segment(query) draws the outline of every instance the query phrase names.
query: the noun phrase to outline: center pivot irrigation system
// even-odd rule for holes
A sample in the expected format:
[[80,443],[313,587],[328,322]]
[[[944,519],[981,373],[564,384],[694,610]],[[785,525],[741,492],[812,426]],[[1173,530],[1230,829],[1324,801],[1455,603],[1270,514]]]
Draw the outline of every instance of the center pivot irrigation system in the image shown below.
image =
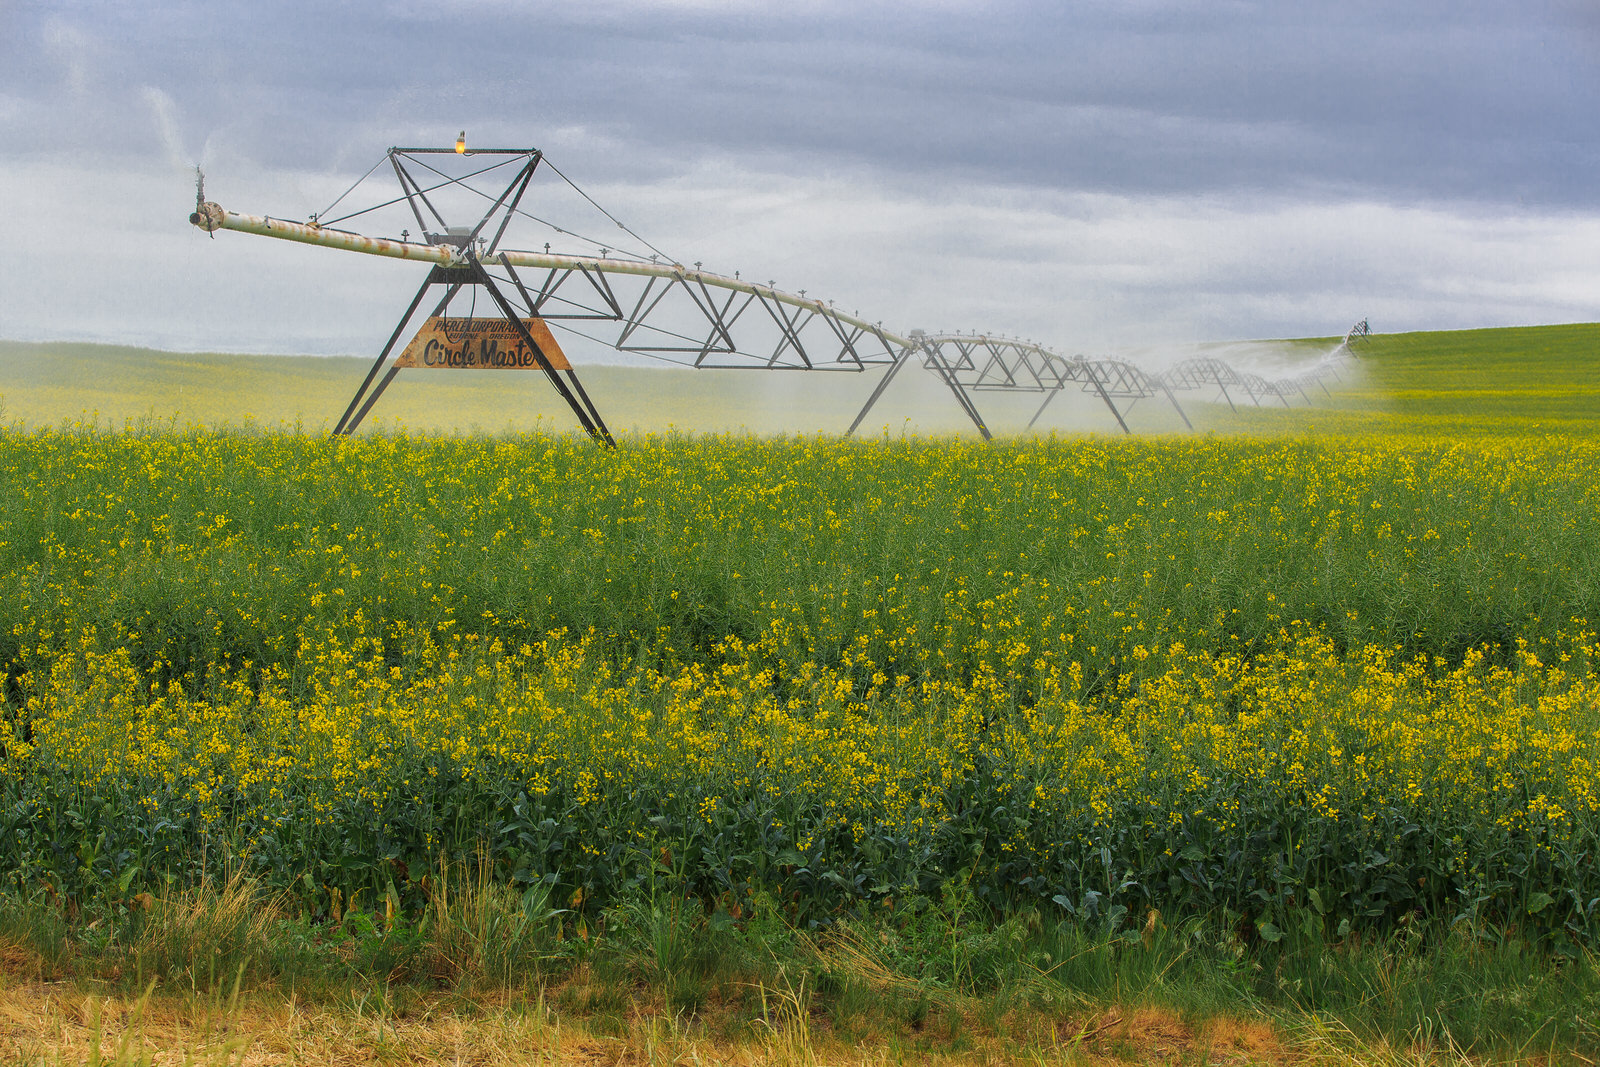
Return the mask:
[[[878,367],[887,370],[846,432],[855,433],[901,368],[916,362],[942,380],[985,439],[992,436],[972,397],[986,391],[1031,392],[1044,396],[1028,427],[1069,388],[1099,397],[1125,433],[1128,408],[1142,398],[1163,398],[1191,425],[1175,394],[1215,386],[1231,408],[1240,393],[1255,403],[1309,396],[1368,333],[1365,321],[1356,325],[1339,347],[1303,374],[1269,381],[1212,358],[1190,359],[1158,374],[1115,359],[1064,357],[1031,342],[981,334],[896,333],[825,301],[754,282],[685,266],[641,238],[569,180],[536,149],[468,149],[464,132],[452,148],[393,148],[331,205],[305,222],[228,211],[204,198],[204,177],[197,172],[197,202],[189,222],[209,233],[230,230],[425,264],[429,272],[332,431],[337,436],[352,434],[402,368],[504,368],[542,371],[588,434],[609,447],[615,440],[550,328],[609,348],[695,368],[865,372]],[[615,247],[528,210],[525,197],[542,163],[605,229],[621,231]],[[391,171],[400,191],[359,209],[336,210],[381,169]],[[510,239],[524,241],[530,225],[585,253],[510,247]],[[341,225],[359,218],[370,228],[398,224],[398,237],[369,236]],[[443,291],[398,356],[394,351],[435,289]],[[475,315],[480,291],[490,316]]]

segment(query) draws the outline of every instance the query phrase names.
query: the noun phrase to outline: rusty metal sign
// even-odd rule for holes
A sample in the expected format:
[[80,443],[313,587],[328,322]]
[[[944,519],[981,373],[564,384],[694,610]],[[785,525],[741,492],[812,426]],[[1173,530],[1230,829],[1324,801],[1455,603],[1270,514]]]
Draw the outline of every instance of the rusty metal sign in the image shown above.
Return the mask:
[[[541,370],[538,358],[528,347],[513,322],[503,317],[469,318],[437,315],[427,319],[396,362],[397,368]],[[520,320],[553,370],[571,371],[571,366],[542,317],[530,317]]]

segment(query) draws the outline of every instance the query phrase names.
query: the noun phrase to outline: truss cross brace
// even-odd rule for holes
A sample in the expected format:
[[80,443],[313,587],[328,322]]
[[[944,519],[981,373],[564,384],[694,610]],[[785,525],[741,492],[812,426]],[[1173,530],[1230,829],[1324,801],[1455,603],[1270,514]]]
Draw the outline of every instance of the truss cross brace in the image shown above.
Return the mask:
[[846,436],[852,436],[903,366],[914,361],[916,355],[924,356],[926,364],[934,370],[950,389],[961,409],[972,421],[985,441],[992,440],[992,434],[976,408],[966,388],[959,379],[956,368],[944,356],[941,344],[914,333],[912,344],[901,349],[889,370],[876,387],[846,432]]
[[[399,367],[389,362],[393,349],[431,288],[443,285],[447,291],[433,309],[433,316],[442,313],[455,295],[465,286],[481,286],[532,354],[551,385],[567,404],[586,433],[599,443],[615,448],[615,441],[574,371],[567,369],[564,380],[528,331],[515,307],[470,250],[462,267],[433,267],[333,430],[333,437],[352,435],[399,372]],[[387,362],[388,369],[378,377]]]

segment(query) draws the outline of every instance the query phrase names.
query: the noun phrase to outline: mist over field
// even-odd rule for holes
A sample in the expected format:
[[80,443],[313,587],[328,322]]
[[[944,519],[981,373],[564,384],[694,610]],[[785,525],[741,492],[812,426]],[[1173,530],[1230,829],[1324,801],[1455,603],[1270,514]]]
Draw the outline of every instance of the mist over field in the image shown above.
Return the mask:
[[[1576,325],[1450,334],[1374,335],[1328,375],[1283,399],[1273,396],[1256,403],[1238,387],[1176,391],[1174,396],[1199,432],[1418,432],[1484,434],[1505,432],[1507,417],[1535,419],[1545,428],[1586,435],[1596,430],[1591,404],[1599,386],[1588,354],[1600,338],[1600,326]],[[130,421],[177,427],[243,425],[330,430],[370,365],[370,360],[173,353],[109,346],[0,342],[0,415],[29,425],[49,426],[82,420],[116,428]],[[578,364],[581,376],[607,422],[619,432],[840,434],[848,427],[885,373],[724,371]],[[403,371],[369,418],[368,428],[420,432],[570,432],[577,424],[540,374],[494,371],[434,373]],[[898,375],[858,431],[863,437],[975,433],[939,377],[915,366]],[[1183,359],[1210,357],[1273,379],[1323,364],[1336,339],[1132,348],[1125,358],[1152,371],[1171,368]],[[1073,435],[1121,432],[1104,403],[1076,383],[1051,401],[1033,432]],[[1002,435],[1023,433],[1046,394],[1020,390],[971,392],[990,427]],[[1140,434],[1187,432],[1165,397],[1148,397],[1125,408],[1130,430]]]

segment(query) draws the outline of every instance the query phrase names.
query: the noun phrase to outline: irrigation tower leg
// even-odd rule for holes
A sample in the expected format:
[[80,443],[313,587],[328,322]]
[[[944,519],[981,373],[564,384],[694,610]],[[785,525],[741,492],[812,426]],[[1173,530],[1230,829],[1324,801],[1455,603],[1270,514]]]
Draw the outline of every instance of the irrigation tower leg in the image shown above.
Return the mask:
[[1045,410],[1063,390],[1061,386],[1058,385],[1050,391],[1027,425],[1027,429],[1032,429]]
[[[407,325],[429,288],[435,283],[431,271],[397,324],[397,325],[332,431],[330,436],[339,436],[351,434],[361,419],[358,415],[352,423],[352,416]],[[454,292],[453,288],[440,305],[441,309]],[[370,407],[370,403],[361,410],[363,415]]]
[[1178,402],[1172,390],[1162,383],[1161,387],[1165,393],[1175,409],[1179,414],[1187,428],[1192,432],[1194,428],[1192,424]]
[[845,433],[846,437],[852,436],[859,427],[873,407],[903,366],[911,360],[911,349],[904,348],[884,376],[873,390],[866,402]]
[[1106,391],[1103,384],[1100,380],[1097,372],[1090,366],[1088,370],[1089,377],[1100,397],[1110,410],[1125,434],[1131,435],[1131,431],[1120,412]]
[[610,448],[616,448],[614,439],[597,411],[577,380],[574,372],[569,371],[568,376],[577,390],[577,395],[567,387],[529,332],[516,310],[477,259],[469,253],[469,260],[476,275],[477,284],[484,286],[505,317],[535,358],[551,384],[572,410],[586,432],[598,442]]
[[923,340],[921,344],[922,349],[930,358],[935,370],[950,388],[958,403],[973,422],[986,442],[992,440],[992,435],[957,376],[955,370],[944,357],[939,345]]

